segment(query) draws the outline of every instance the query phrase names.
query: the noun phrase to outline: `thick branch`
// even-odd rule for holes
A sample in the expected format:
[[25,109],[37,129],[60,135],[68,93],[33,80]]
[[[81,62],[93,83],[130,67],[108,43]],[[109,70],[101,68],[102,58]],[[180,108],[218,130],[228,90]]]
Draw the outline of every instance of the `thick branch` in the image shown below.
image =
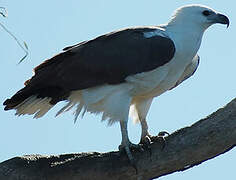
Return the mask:
[[166,138],[166,147],[162,150],[159,137],[153,138],[154,142],[151,146],[151,155],[149,150],[145,150],[144,152],[133,152],[134,157],[137,159],[137,164],[138,174],[136,174],[135,169],[130,164],[125,154],[119,155],[119,152],[99,153],[86,153],[70,154],[55,156],[30,155],[21,157],[16,157],[1,163],[0,164],[0,179],[9,180],[42,180],[46,179],[55,180],[63,180],[68,179],[73,180],[94,179],[98,180],[123,179],[131,180],[136,179],[149,179],[162,176],[173,172],[185,170],[232,149],[236,144],[236,98],[226,106],[220,109],[206,118],[199,121],[191,126],[179,130]]

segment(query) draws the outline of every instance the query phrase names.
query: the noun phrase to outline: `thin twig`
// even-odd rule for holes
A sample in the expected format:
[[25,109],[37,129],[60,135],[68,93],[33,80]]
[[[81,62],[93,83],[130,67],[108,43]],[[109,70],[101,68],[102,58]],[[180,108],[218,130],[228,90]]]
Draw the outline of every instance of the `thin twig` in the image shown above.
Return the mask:
[[0,13],[3,17],[7,17],[8,14],[6,9],[4,7],[0,7],[0,10],[3,10],[5,12],[0,12]]
[[[25,53],[25,56],[22,58],[21,59],[18,63],[19,65],[28,55],[28,47],[25,41],[23,42],[24,46],[23,46],[13,33],[6,28],[1,22],[0,25],[13,39],[14,39],[20,47]],[[2,17],[7,17],[7,12],[5,8],[4,7],[0,7],[0,10],[4,10],[4,12],[0,12],[0,15],[4,16]]]

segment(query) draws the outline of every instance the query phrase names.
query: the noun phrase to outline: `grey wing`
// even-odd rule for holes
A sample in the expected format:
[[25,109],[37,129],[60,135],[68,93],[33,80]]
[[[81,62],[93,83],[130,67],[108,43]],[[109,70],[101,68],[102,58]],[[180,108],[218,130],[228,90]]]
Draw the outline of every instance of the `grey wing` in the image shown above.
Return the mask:
[[184,81],[193,75],[196,71],[199,65],[200,61],[200,57],[196,54],[194,58],[193,58],[191,63],[185,68],[185,70],[179,79],[173,87],[168,90],[170,90],[176,87]]

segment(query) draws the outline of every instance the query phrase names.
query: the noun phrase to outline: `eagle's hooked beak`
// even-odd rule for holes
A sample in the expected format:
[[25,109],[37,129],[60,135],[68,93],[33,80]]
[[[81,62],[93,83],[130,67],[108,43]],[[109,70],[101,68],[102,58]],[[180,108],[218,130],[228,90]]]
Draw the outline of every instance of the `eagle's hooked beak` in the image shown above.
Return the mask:
[[228,29],[230,22],[228,17],[222,14],[219,14],[218,12],[217,17],[217,23],[226,24]]
[[209,20],[213,23],[215,23],[226,24],[228,29],[230,22],[228,17],[222,14],[218,13],[217,13],[211,16],[209,16]]

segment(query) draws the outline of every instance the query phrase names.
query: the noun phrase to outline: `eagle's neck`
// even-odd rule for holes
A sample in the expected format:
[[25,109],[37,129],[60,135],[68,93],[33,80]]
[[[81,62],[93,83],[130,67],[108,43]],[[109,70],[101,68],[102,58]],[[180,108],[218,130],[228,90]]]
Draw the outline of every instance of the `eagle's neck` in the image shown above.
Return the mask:
[[191,59],[195,56],[200,47],[200,46],[202,39],[203,34],[205,30],[206,29],[201,29],[200,27],[186,26],[181,26],[178,24],[167,24],[165,28],[166,32],[168,35],[174,42],[176,50],[176,54],[177,53],[184,56],[184,57],[188,57]]

